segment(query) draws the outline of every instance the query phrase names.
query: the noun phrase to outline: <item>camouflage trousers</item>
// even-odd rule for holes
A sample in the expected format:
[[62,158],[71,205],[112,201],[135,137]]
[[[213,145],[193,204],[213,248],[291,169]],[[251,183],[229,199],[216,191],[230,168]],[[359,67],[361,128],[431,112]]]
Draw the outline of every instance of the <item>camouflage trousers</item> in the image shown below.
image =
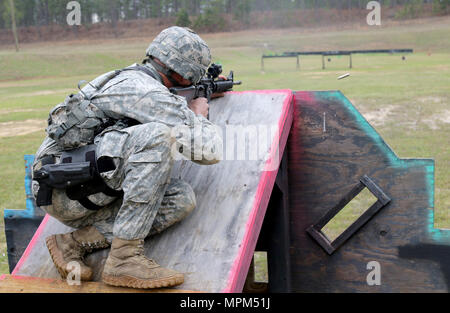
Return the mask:
[[97,211],[90,211],[83,207],[79,202],[68,199],[64,191],[54,189],[51,207],[42,207],[45,211],[66,225],[76,228],[94,225],[110,242],[114,236],[126,240],[141,239],[160,232],[185,218],[195,207],[195,195],[190,185],[182,180],[170,178],[170,174],[173,162],[170,150],[174,140],[171,136],[170,128],[160,123],[149,123],[119,130],[115,129],[107,131],[98,136],[95,141],[97,145],[97,159],[106,158],[111,158],[114,162],[116,169],[102,174],[103,179],[111,188],[124,191],[124,198],[117,199],[101,194],[89,196],[90,200],[103,208]]

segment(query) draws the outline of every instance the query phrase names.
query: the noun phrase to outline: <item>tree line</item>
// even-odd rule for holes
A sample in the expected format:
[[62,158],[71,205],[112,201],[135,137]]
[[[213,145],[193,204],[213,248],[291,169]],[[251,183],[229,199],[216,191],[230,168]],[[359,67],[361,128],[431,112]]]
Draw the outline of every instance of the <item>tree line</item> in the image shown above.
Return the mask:
[[[322,8],[349,9],[355,8],[364,9],[369,1],[365,0],[77,0],[81,7],[81,17],[83,25],[99,22],[108,22],[114,24],[119,21],[140,19],[177,17],[182,21],[187,16],[204,17],[209,14],[211,20],[222,14],[232,14],[238,19],[244,20],[249,18],[250,13],[256,11],[290,10],[295,9],[318,9]],[[0,0],[0,28],[10,28],[12,23],[10,3],[14,3],[15,9],[15,18],[17,26],[38,26],[56,24],[65,24],[68,12],[67,7],[68,0]],[[436,10],[448,11],[450,4],[450,0],[379,0],[382,5],[392,7],[396,6],[421,5],[425,3],[432,3]]]

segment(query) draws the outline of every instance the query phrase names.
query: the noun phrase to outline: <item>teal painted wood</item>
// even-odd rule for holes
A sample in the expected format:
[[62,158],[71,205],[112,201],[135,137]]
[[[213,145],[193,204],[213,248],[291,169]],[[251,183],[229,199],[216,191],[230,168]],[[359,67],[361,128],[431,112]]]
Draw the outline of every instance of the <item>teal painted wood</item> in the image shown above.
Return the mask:
[[[450,230],[434,228],[434,159],[400,159],[379,134],[340,91],[324,91],[320,92],[295,92],[294,120],[288,144],[289,172],[291,263],[292,290],[304,292],[426,292],[433,291],[448,292],[450,284]],[[306,232],[307,228],[315,223],[341,200],[358,182],[363,175],[368,175],[393,200],[361,228],[332,255],[328,255]],[[369,272],[367,265],[372,260],[381,264],[381,286],[369,286],[366,279]]]
[[43,213],[37,209],[35,202],[32,195],[31,186],[31,171],[32,165],[34,161],[34,155],[24,155],[25,165],[25,180],[24,185],[25,183],[26,205],[26,210],[14,210],[4,209],[4,218],[32,218],[36,216],[43,216]]

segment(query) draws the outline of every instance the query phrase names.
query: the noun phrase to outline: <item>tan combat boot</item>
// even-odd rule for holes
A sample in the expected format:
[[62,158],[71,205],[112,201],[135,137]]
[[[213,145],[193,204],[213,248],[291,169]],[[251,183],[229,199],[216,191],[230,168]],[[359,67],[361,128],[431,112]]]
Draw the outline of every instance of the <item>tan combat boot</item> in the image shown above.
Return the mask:
[[146,288],[144,289],[166,287],[178,285],[184,283],[184,275],[180,273],[170,269],[163,268],[154,261],[147,258],[144,254],[144,240],[123,240],[118,238],[114,238],[112,244],[110,253],[105,264],[102,276],[102,281],[108,285],[137,288]]
[[70,233],[53,235],[46,238],[46,244],[51,256],[52,260],[63,279],[65,280],[70,270],[67,266],[69,262],[75,261],[79,263],[81,268],[80,277],[81,281],[88,281],[92,280],[92,270],[83,261],[85,254],[91,252],[95,249],[108,248],[109,244],[102,234],[93,226],[89,226]]

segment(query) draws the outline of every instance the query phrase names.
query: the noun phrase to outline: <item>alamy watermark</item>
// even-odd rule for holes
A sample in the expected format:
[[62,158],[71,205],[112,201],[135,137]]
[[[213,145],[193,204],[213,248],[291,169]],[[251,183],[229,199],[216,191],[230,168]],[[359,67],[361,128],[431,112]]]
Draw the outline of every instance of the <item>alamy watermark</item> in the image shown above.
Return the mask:
[[[368,13],[366,20],[368,25],[373,26],[381,26],[381,5],[379,1],[368,1],[366,9],[372,11]],[[67,3],[66,9],[70,11],[67,16],[66,20],[68,25],[71,26],[77,25],[77,26],[81,25],[81,4],[77,1],[71,1]]]
[[67,264],[66,269],[68,273],[66,278],[67,284],[71,286],[76,285],[78,286],[81,285],[81,266],[79,262],[75,261],[72,261]]
[[381,5],[379,1],[370,1],[369,3],[368,1],[366,8],[367,10],[371,10],[367,16],[366,20],[368,25],[373,26],[380,26],[381,24]]
[[380,286],[381,284],[381,266],[379,262],[375,261],[371,261],[367,263],[366,269],[370,271],[366,277],[366,281],[369,286]]
[[[171,136],[174,140],[171,149],[171,157],[176,160],[188,159],[194,161],[204,161],[221,160],[232,161],[261,161],[261,170],[266,171],[272,171],[278,169],[280,158],[280,137],[278,125],[274,124],[242,125],[227,125],[220,127],[216,125],[210,125],[206,126],[201,123],[196,123],[191,127],[183,125],[172,128]],[[219,135],[209,138],[204,135],[209,133]],[[210,127],[209,131],[204,127]]]
[[70,11],[67,16],[66,20],[68,25],[70,26],[81,25],[81,6],[79,2],[77,1],[71,1],[67,3],[66,9]]

